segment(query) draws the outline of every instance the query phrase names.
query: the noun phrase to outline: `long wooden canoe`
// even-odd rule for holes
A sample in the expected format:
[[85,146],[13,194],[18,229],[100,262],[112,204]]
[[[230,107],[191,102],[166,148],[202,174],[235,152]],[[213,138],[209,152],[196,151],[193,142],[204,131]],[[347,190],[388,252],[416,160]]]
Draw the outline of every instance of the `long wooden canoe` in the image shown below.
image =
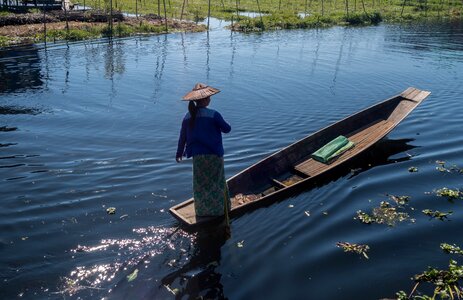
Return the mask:
[[[230,178],[227,182],[232,203],[230,215],[233,216],[265,202],[274,201],[287,196],[291,192],[314,181],[322,176],[339,167],[368,149],[384,137],[392,130],[431,93],[410,87],[403,92],[384,101],[363,110],[316,132],[286,147],[267,157]],[[342,154],[328,164],[321,163],[309,157],[312,153],[339,135],[343,135],[355,143],[355,147]],[[192,198],[170,208],[170,212],[183,223],[190,226],[213,221],[213,218],[196,218],[194,208],[194,201]]]

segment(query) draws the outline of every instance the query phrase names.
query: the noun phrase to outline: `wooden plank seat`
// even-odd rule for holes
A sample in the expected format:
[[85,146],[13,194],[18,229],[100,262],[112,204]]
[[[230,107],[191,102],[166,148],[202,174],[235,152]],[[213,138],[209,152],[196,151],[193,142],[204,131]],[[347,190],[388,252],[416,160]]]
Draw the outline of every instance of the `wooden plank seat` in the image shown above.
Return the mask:
[[296,171],[311,177],[315,176],[337,165],[361,152],[372,145],[380,139],[396,125],[394,123],[386,120],[382,120],[380,121],[369,125],[347,136],[351,141],[355,143],[355,146],[338,157],[329,164],[322,163],[310,158],[294,167]]

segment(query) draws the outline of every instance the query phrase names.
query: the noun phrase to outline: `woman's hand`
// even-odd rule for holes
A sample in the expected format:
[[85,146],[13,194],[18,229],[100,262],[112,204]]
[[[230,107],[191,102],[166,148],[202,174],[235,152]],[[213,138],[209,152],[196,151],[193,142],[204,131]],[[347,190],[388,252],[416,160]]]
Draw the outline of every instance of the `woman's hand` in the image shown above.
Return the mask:
[[179,163],[182,161],[182,157],[180,156],[181,157],[176,157],[176,162]]

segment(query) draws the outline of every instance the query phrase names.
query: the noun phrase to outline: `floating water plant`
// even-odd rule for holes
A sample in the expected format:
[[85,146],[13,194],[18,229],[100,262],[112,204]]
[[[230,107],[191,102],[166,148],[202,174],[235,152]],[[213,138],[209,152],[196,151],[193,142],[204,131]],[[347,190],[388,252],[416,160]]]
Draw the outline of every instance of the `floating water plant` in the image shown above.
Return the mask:
[[463,192],[458,189],[455,189],[453,190],[446,187],[436,190],[436,195],[442,197],[444,197],[451,201],[455,200],[456,199],[463,199]]
[[450,211],[446,213],[438,211],[439,210],[434,211],[429,209],[425,209],[421,211],[426,215],[432,218],[436,218],[442,221],[449,218],[447,217],[453,213],[453,211]]
[[407,171],[412,172],[418,172],[418,168],[413,166],[407,169],[409,170]]
[[398,205],[402,206],[406,205],[409,201],[411,197],[409,196],[399,196],[388,194],[385,195],[387,196],[392,200]]
[[116,208],[114,207],[108,207],[106,210],[107,213],[110,214],[115,214],[116,212]]
[[345,252],[352,252],[363,255],[366,259],[370,259],[369,258],[367,254],[367,251],[370,249],[368,245],[362,244],[357,244],[346,242],[339,242],[335,245],[338,247],[342,248],[344,251]]
[[[403,291],[396,293],[398,300],[435,300],[438,295],[440,299],[460,299],[463,295],[463,291],[459,281],[463,279],[463,266],[458,266],[457,261],[451,260],[449,264],[449,270],[441,270],[429,267],[428,270],[420,274],[415,275],[413,279],[416,283],[411,293],[408,295]],[[420,283],[428,283],[434,285],[433,296],[423,295],[413,295],[417,290]]]
[[387,201],[382,201],[379,207],[374,207],[371,214],[366,213],[361,210],[357,211],[357,216],[353,219],[357,219],[366,224],[378,223],[379,224],[386,224],[389,226],[394,226],[398,222],[402,222],[408,220],[414,223],[414,219],[411,219],[409,214],[407,212],[403,211],[410,198],[409,196],[404,196],[386,195],[396,203],[394,205]]
[[445,166],[446,162],[444,161],[437,160],[435,163],[439,165],[435,168],[440,172],[445,172],[450,173],[455,172],[463,174],[463,168],[458,167],[457,165],[453,165],[449,167]]
[[455,245],[451,245],[446,243],[441,243],[440,247],[445,253],[452,254],[458,254],[463,255],[463,250],[459,247],[454,244]]

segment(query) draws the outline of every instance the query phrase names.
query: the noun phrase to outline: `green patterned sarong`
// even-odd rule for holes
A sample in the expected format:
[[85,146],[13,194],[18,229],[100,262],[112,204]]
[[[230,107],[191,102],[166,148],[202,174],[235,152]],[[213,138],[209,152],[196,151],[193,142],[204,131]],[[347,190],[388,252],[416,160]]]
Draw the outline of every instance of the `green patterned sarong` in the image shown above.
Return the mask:
[[223,158],[215,155],[197,155],[193,157],[193,193],[196,216],[223,216],[225,211],[224,204],[224,199],[227,198],[228,205],[227,203],[228,210],[230,210],[231,204],[225,179],[224,170],[224,163]]

